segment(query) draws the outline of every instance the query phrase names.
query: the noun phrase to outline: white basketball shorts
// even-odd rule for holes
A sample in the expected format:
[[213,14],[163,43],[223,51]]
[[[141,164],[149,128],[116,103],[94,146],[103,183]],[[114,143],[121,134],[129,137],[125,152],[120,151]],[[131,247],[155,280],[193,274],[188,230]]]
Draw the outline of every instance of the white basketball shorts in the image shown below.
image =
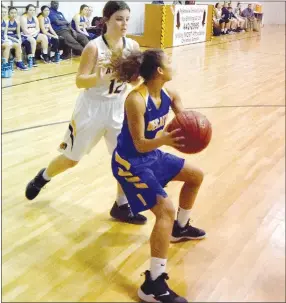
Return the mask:
[[76,106],[63,141],[60,145],[58,150],[68,158],[74,161],[78,161],[85,155],[89,153],[92,149],[100,140],[104,136],[106,143],[109,153],[112,154],[117,144],[117,137],[121,130],[124,117],[124,100],[102,100],[104,101],[88,99],[82,92],[77,99]]

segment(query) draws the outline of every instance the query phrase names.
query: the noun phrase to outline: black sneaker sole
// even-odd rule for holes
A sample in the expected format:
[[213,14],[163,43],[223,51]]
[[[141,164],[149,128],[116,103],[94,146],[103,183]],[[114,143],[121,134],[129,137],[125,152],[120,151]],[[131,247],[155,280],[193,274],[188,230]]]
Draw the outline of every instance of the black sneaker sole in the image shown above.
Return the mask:
[[181,242],[191,240],[200,240],[206,238],[206,233],[205,235],[198,237],[187,237],[189,236],[177,237],[171,236],[171,238],[170,242],[174,243],[177,242]]
[[141,286],[138,290],[138,294],[137,292],[139,298],[145,302],[159,302],[161,301],[157,301],[154,297],[153,295],[147,295],[142,291]]
[[147,220],[147,217],[144,221],[142,220],[138,220],[135,218],[126,218],[118,217],[111,213],[113,212],[110,212],[110,214],[110,215],[114,220],[125,223],[137,225],[142,225],[146,224]]

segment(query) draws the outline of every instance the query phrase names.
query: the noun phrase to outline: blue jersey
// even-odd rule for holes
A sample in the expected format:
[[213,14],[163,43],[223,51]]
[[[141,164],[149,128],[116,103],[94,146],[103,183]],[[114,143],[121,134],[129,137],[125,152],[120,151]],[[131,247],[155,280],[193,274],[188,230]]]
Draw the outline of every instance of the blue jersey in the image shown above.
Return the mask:
[[[85,17],[81,16],[80,17],[80,21],[79,26],[81,30],[83,29],[86,22],[86,21]],[[71,23],[71,27],[75,30],[76,30],[76,27],[74,19],[73,19]]]
[[[128,121],[125,113],[123,125],[120,135],[118,137],[118,143],[117,147],[114,151],[111,165],[113,174],[121,186],[129,202],[133,215],[156,206],[158,196],[167,197],[167,194],[164,189],[167,183],[174,179],[183,168],[185,160],[169,153],[165,153],[158,149],[145,153],[139,153],[135,148],[128,126]],[[144,130],[145,138],[149,139],[153,139],[161,134],[165,125],[171,103],[171,99],[168,94],[163,88],[161,91],[161,104],[159,108],[156,107],[145,85],[141,85],[136,91],[142,95],[146,103],[146,110],[144,115],[145,125]]]
[[27,17],[27,27],[30,32],[31,30],[32,29],[36,29],[36,23],[34,19],[34,18],[33,16],[31,20],[30,19],[29,21]]
[[[134,90],[141,94],[145,101],[146,105],[146,111],[144,115],[145,125],[144,129],[145,139],[153,139],[161,134],[164,128],[169,111],[171,103],[171,99],[165,89],[161,89],[161,104],[159,108],[156,107],[152,99],[149,94],[146,86],[143,84]],[[123,126],[121,132],[118,137],[117,149],[118,153],[123,156],[130,157],[134,157],[143,155],[137,151],[134,145],[132,137],[128,127],[128,122],[126,113],[125,112]],[[144,153],[145,155],[149,153]]]
[[[44,19],[44,26],[47,32],[51,31],[50,30],[51,24],[49,17],[44,17],[41,15],[38,17],[39,23],[42,18]],[[42,33],[42,30],[41,31]]]
[[17,34],[17,30],[18,24],[15,19],[13,23],[9,20],[8,23],[8,27],[7,32],[8,38],[11,37],[18,39],[19,39],[18,35]]
[[5,39],[4,37],[5,35],[6,22],[3,20],[1,23],[1,40],[2,44]]

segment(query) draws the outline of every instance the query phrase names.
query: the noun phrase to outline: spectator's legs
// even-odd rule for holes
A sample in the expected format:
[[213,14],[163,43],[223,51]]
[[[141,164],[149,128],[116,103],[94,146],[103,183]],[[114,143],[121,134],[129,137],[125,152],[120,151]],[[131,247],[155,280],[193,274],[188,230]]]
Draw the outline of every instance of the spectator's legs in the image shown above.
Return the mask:
[[70,30],[60,30],[62,31],[57,31],[57,34],[63,38],[64,38],[64,42],[66,45],[80,54],[82,53],[83,49],[83,47],[76,41],[72,35]]
[[37,43],[40,43],[41,44],[42,52],[45,55],[49,54],[48,53],[48,40],[47,36],[43,34],[39,34],[37,38]]
[[2,47],[2,58],[6,59],[6,62],[10,61],[9,60],[10,53],[11,47],[11,45],[10,41],[6,41],[1,45]]
[[30,44],[31,48],[31,51],[28,55],[28,57],[33,56],[31,57],[35,57],[36,47],[36,40],[32,37],[31,36],[27,38],[27,40]]
[[77,33],[77,38],[76,40],[84,47],[88,44],[89,40],[88,37],[83,34],[79,33]]
[[16,50],[15,51],[16,62],[21,62],[22,60],[22,51],[20,43],[14,42],[13,41],[12,48]]

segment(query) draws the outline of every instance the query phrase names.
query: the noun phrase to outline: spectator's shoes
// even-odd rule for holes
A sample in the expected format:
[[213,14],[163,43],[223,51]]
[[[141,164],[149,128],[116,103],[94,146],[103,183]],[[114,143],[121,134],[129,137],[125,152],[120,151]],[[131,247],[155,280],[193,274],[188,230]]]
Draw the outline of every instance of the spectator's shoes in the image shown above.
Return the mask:
[[25,65],[24,64],[22,61],[18,61],[20,62],[16,62],[16,68],[19,70],[25,71],[29,70],[27,66]]
[[32,60],[32,65],[33,67],[37,67],[38,66],[36,60],[34,56]]
[[110,212],[110,214],[113,218],[126,223],[141,225],[146,223],[147,219],[146,217],[140,214],[136,214],[136,215],[133,214],[130,207],[127,203],[123,205],[119,206],[118,206],[116,202],[115,202]]
[[190,221],[189,219],[185,227],[180,227],[180,226],[177,221],[174,222],[171,239],[171,242],[177,242],[183,240],[197,240],[205,238],[206,234],[204,230],[199,229],[190,225],[189,222]]
[[54,63],[58,63],[62,60],[59,53],[57,53],[52,57],[51,58],[51,62]]
[[37,197],[37,196],[41,190],[49,181],[45,180],[43,177],[43,173],[45,170],[45,168],[44,168],[39,171],[39,172],[35,177],[34,179],[29,182],[26,188],[26,192],[25,193],[26,197],[28,200],[32,200]]
[[49,62],[50,64],[50,59],[48,55],[46,54],[41,54],[40,57],[43,61],[43,62],[48,64]]
[[150,271],[146,271],[145,274],[145,281],[139,289],[138,291],[138,295],[140,299],[146,302],[151,302],[174,303],[187,303],[188,301],[184,298],[178,295],[173,291],[169,288],[166,282],[169,278],[167,274],[165,273],[161,274],[157,279],[153,281],[151,277]]

